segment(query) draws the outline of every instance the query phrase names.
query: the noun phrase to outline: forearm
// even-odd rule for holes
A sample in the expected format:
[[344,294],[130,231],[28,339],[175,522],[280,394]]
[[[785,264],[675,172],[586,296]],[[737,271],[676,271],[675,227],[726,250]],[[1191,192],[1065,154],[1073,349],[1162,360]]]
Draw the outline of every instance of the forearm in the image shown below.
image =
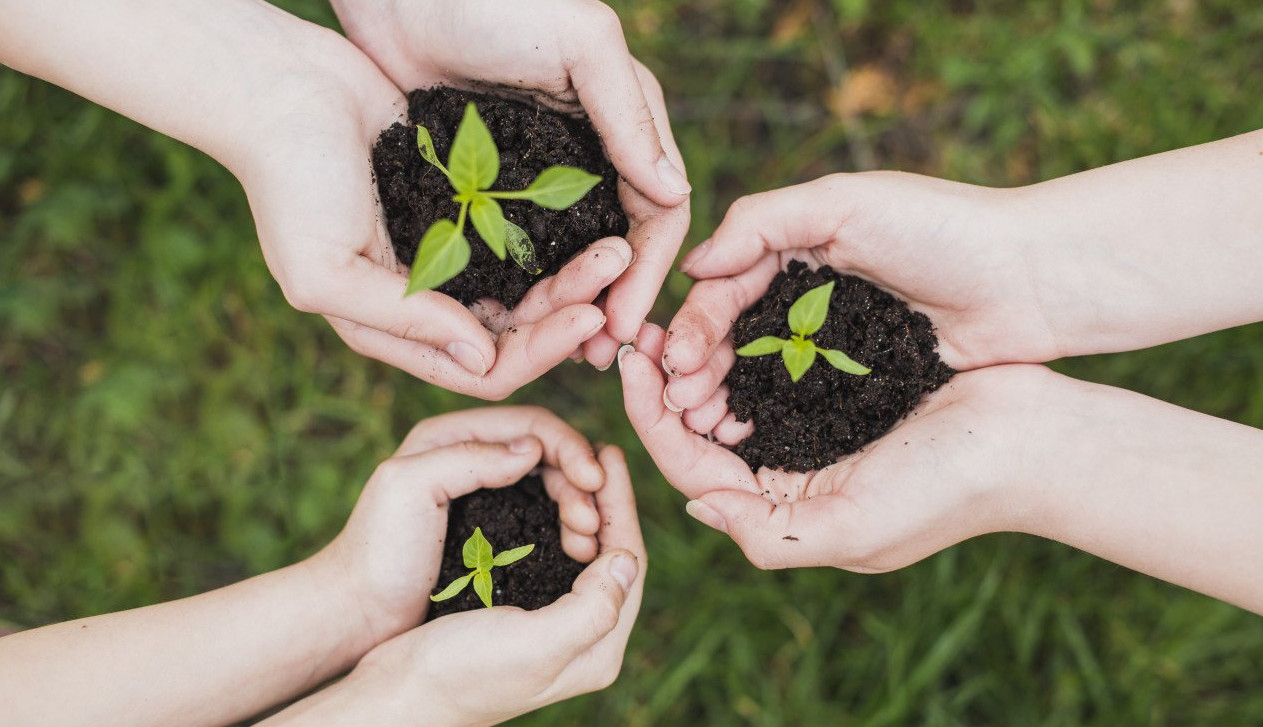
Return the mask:
[[214,591],[175,602],[53,625],[0,639],[0,704],[4,705],[5,725],[208,725],[233,723],[301,693],[350,668],[373,644],[352,601],[309,561]]
[[245,154],[241,149],[256,137],[263,103],[299,93],[293,81],[309,75],[320,54],[312,51],[336,38],[335,34],[299,20],[260,0],[108,0],[86,3],[63,0],[0,0],[0,62],[68,89],[204,151],[232,169]]
[[1026,505],[1020,530],[1057,540],[1120,564],[1263,614],[1263,491],[1263,431],[1176,407],[1135,393],[1056,376],[1028,446],[1049,451],[1057,442],[1065,445],[1026,461],[1032,465],[1023,494]]
[[1046,182],[1011,192],[1012,233],[1030,251],[1031,273],[1043,295],[1043,312],[1057,337],[1062,356],[1137,349],[1263,319],[1263,155],[1263,130],[1220,141],[1134,160]]

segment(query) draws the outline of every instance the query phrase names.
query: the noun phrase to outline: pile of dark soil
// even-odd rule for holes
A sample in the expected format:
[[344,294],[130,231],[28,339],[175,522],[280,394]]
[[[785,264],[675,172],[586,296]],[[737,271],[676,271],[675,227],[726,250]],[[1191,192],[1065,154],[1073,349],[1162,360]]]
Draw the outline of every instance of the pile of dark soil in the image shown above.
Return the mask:
[[789,339],[788,309],[804,292],[836,280],[825,325],[811,339],[820,347],[840,350],[873,371],[862,377],[835,370],[820,356],[797,384],[792,382],[779,354],[738,358],[725,381],[730,388],[729,407],[740,421],[754,421],[756,432],[733,448],[756,472],[759,467],[805,472],[818,470],[876,440],[916,406],[924,395],[940,387],[955,373],[935,353],[938,342],[928,317],[911,311],[904,302],[857,277],[839,274],[826,266],[812,272],[805,263],[793,262],[773,280],[767,294],[740,316],[732,330],[737,347],[766,335]]
[[[561,548],[558,507],[548,496],[539,477],[530,475],[513,486],[495,489],[484,489],[456,499],[450,505],[447,531],[439,577],[434,594],[471,570],[463,565],[462,546],[478,527],[497,552],[533,543],[535,548],[530,555],[510,565],[493,568],[493,605],[509,605],[531,610],[547,606],[568,592],[585,565],[570,558]],[[457,596],[449,600],[431,604],[427,621],[447,614],[485,607],[470,584]]]
[[538,279],[555,273],[574,255],[603,236],[626,236],[629,224],[617,197],[617,173],[605,155],[599,138],[587,120],[573,118],[540,107],[484,95],[441,87],[409,93],[409,124],[396,123],[381,133],[373,149],[372,162],[395,256],[404,264],[411,265],[424,232],[439,219],[457,220],[459,205],[452,198],[455,192],[444,175],[421,157],[416,144],[416,124],[429,129],[439,158],[446,163],[454,137],[468,102],[474,101],[501,154],[500,174],[492,190],[514,191],[526,188],[544,169],[556,165],[574,166],[602,177],[602,181],[580,201],[564,211],[547,210],[525,200],[500,200],[506,218],[529,233],[544,271],[535,277],[508,260],[499,261],[468,222],[465,232],[473,250],[468,268],[438,289],[467,305],[483,297],[493,298],[512,308]]

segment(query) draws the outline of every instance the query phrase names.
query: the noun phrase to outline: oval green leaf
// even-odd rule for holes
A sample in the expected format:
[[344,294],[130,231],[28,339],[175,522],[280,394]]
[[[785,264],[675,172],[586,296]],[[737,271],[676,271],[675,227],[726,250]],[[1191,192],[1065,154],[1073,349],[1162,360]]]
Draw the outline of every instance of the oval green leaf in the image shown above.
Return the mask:
[[489,571],[477,571],[473,576],[473,582],[474,590],[487,608],[492,608],[492,579]]
[[450,584],[437,595],[431,595],[430,599],[435,602],[447,600],[455,596],[463,590],[475,573],[472,572],[457,579]]
[[515,562],[525,557],[531,553],[536,545],[529,544],[496,554],[493,561],[494,566],[505,566]]
[[792,340],[786,341],[781,351],[785,366],[793,382],[797,383],[812,365],[816,355],[816,346],[809,340]]
[[735,353],[740,356],[750,357],[763,355],[780,352],[787,342],[786,340],[773,336],[764,336],[753,341],[737,349]]
[[440,161],[437,155],[436,149],[430,133],[426,127],[419,125],[417,127],[417,142],[420,153],[425,160],[439,169],[446,175],[448,171]]
[[489,570],[492,562],[492,546],[482,533],[480,527],[476,527],[475,531],[465,543],[462,550],[463,564],[468,568],[473,568],[481,570]]
[[435,289],[461,272],[468,263],[470,256],[469,244],[454,222],[444,219],[435,223],[427,230],[420,243],[415,260],[412,265],[408,286],[405,291],[406,296],[422,290],[430,290]]
[[496,181],[499,169],[498,150],[490,133],[473,103],[469,103],[454,139],[449,159],[449,177],[457,192],[468,194],[488,188]]
[[871,369],[855,361],[841,351],[829,349],[817,349],[817,352],[827,360],[834,368],[850,374],[859,375],[866,375],[871,373]]
[[802,295],[791,307],[788,313],[788,323],[792,332],[803,337],[812,335],[821,328],[827,316],[830,298],[836,282],[831,282],[810,290]]
[[539,275],[543,269],[537,258],[535,248],[528,234],[521,228],[506,219],[504,225],[506,246],[510,255],[516,264],[531,275]]
[[506,256],[506,221],[499,203],[495,200],[484,195],[476,194],[470,205],[470,217],[476,230],[491,250],[500,260],[504,260]]
[[555,210],[563,210],[573,205],[591,190],[595,185],[601,181],[601,177],[574,167],[564,166],[553,166],[543,171],[521,194],[539,206]]

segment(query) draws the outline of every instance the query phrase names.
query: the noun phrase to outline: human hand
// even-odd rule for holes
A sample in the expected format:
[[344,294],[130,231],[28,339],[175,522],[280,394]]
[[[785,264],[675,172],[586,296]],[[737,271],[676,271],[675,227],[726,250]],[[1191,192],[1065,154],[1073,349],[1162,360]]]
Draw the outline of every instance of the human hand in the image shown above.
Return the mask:
[[629,476],[622,453],[615,447],[604,447],[597,457],[606,482],[594,495],[601,515],[600,556],[581,573],[570,593],[548,606],[532,612],[504,606],[447,615],[387,641],[365,657],[344,681],[294,705],[267,724],[310,724],[489,725],[576,695],[605,688],[616,678],[642,596],[646,559]]
[[682,161],[671,132],[660,87],[653,74],[629,54],[618,17],[607,6],[595,0],[548,0],[530,3],[506,3],[489,0],[433,0],[429,1],[333,0],[334,7],[348,35],[403,90],[439,85],[463,86],[521,96],[567,113],[587,112],[620,176],[619,195],[630,222],[627,240],[635,257],[629,268],[610,287],[604,299],[605,333],[586,340],[582,353],[595,365],[604,368],[612,362],[619,342],[630,341],[651,308],[689,225],[688,192]]
[[866,173],[828,176],[808,183],[737,200],[711,238],[686,256],[681,267],[698,281],[670,325],[663,365],[673,377],[666,390],[673,411],[704,406],[727,374],[734,357],[729,332],[737,317],[764,294],[772,278],[794,258],[815,267],[823,265],[870,280],[908,302],[912,309],[927,314],[935,326],[942,360],[959,371],[1005,362],[1041,362],[1059,356],[1059,344],[1048,325],[1029,254],[1016,230],[1006,192],[900,173]]
[[373,646],[419,624],[425,615],[438,575],[447,524],[448,504],[456,498],[479,489],[512,485],[538,466],[548,494],[560,507],[562,550],[583,563],[596,557],[600,516],[593,496],[607,479],[586,438],[555,415],[539,407],[500,407],[462,411],[433,417],[416,425],[392,457],[381,464],[369,479],[345,528],[325,549],[311,559],[311,564],[326,573],[325,582],[345,585],[349,602],[356,603]]
[[836,464],[814,472],[794,473],[763,468],[755,474],[736,454],[689,427],[689,419],[667,409],[663,403],[664,377],[658,366],[665,334],[659,327],[645,325],[634,348],[624,347],[618,355],[626,409],[633,427],[667,480],[689,498],[688,513],[708,525],[730,535],[756,567],[771,568],[828,565],[858,572],[880,572],[902,567],[977,534],[1015,528],[1025,473],[1037,465],[1025,446],[1053,374],[1042,367],[1025,365],[996,366],[958,374],[940,389],[928,395],[914,413],[877,441]]

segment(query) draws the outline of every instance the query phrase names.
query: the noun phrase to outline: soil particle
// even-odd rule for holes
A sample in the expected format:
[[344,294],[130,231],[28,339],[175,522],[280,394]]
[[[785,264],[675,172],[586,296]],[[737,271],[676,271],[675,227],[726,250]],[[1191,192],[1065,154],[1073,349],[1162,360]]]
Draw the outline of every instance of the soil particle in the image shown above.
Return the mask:
[[[515,563],[493,569],[493,605],[512,605],[528,610],[534,610],[550,604],[569,591],[585,565],[570,558],[561,548],[558,507],[547,495],[539,476],[528,476],[513,486],[480,490],[451,502],[440,574],[434,594],[471,570],[464,566],[462,552],[465,542],[478,526],[496,553],[533,542],[535,547],[531,554]],[[427,621],[446,614],[484,607],[471,586],[452,599],[431,604]]]
[[468,268],[438,289],[467,305],[488,296],[512,309],[537,280],[556,273],[574,255],[601,237],[627,235],[628,221],[617,198],[617,173],[605,155],[599,138],[586,119],[573,118],[534,105],[442,87],[410,92],[408,124],[396,123],[381,133],[371,155],[392,246],[399,260],[410,267],[424,232],[439,219],[457,220],[459,205],[452,198],[455,192],[445,176],[421,157],[416,144],[416,123],[429,129],[439,158],[446,163],[455,134],[468,102],[474,101],[501,154],[501,169],[492,190],[509,191],[524,189],[546,168],[560,164],[577,167],[603,177],[601,182],[576,204],[565,210],[548,210],[524,200],[500,200],[506,218],[530,233],[543,272],[535,277],[511,262],[498,260],[468,222],[464,233],[471,244],[471,259]]
[[806,472],[820,469],[878,439],[918,404],[924,395],[942,386],[955,372],[938,358],[931,321],[924,315],[910,310],[905,303],[860,278],[840,274],[826,266],[812,272],[805,263],[794,261],[773,280],[767,294],[739,317],[732,331],[737,347],[763,336],[791,337],[786,318],[790,306],[805,292],[833,280],[837,282],[831,296],[828,320],[811,339],[820,347],[841,350],[873,371],[867,376],[856,376],[833,369],[820,356],[797,384],[792,382],[779,354],[738,358],[725,381],[730,388],[729,407],[739,421],[754,421],[756,432],[733,448],[756,472],[761,467]]

